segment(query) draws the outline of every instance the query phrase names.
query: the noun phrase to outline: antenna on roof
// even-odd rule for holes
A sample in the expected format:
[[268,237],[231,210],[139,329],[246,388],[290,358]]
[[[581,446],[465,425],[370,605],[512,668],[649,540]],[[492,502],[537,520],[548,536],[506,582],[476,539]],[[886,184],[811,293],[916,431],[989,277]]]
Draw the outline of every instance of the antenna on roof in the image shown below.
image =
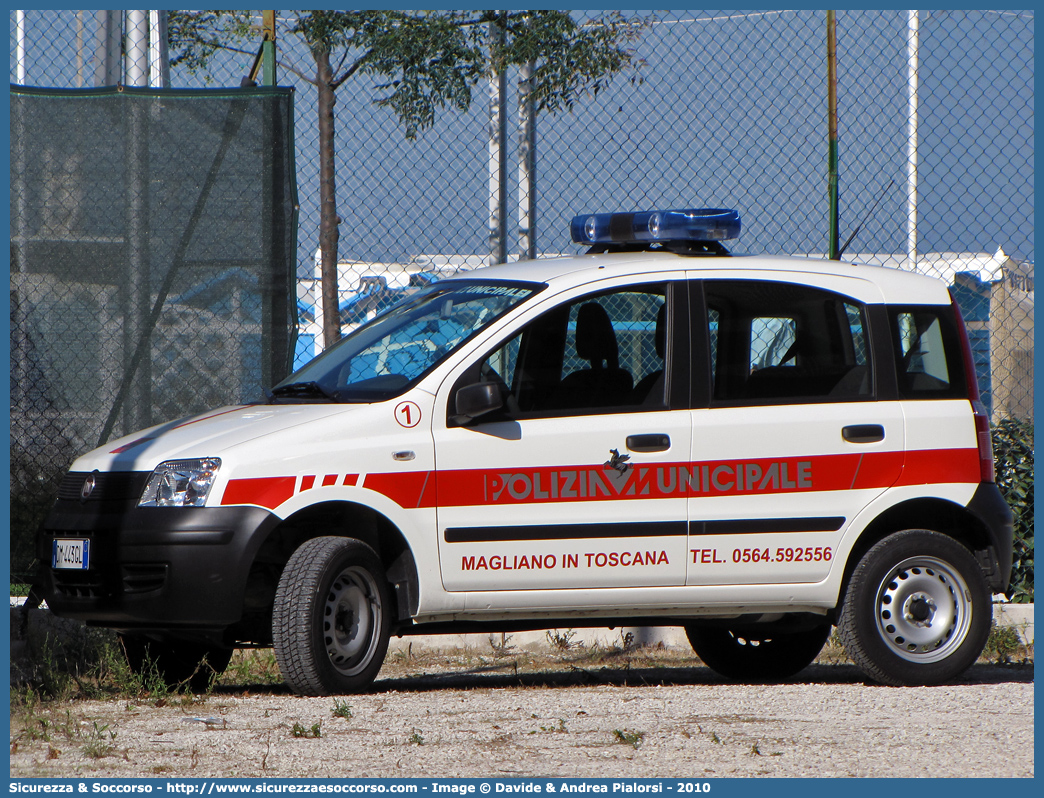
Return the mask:
[[894,179],[890,181],[862,221],[857,225],[855,229],[839,250],[836,259],[840,260],[844,252],[855,237],[880,203],[882,199],[895,182]]

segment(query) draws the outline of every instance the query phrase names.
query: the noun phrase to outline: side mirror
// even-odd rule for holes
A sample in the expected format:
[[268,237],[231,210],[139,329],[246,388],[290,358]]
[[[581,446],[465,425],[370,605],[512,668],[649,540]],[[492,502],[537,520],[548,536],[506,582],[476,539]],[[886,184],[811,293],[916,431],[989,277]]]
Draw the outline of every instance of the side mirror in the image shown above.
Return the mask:
[[492,382],[481,382],[460,388],[455,394],[456,413],[453,420],[460,424],[464,424],[473,419],[503,407],[504,402],[499,386]]

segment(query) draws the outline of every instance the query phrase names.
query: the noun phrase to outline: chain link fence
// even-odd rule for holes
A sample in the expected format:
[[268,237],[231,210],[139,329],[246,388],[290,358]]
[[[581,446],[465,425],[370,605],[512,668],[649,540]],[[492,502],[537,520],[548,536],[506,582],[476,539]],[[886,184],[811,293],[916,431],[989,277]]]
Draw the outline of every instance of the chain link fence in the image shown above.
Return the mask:
[[[289,370],[296,324],[293,296],[296,228],[290,90],[274,88],[242,90],[167,90],[129,87],[81,90],[18,88],[11,91],[12,212],[10,294],[11,342],[11,507],[13,572],[25,574],[32,560],[32,537],[72,458],[111,439],[216,407],[252,401]],[[117,463],[123,448],[112,450]]]
[[[826,12],[818,11],[686,11],[651,14],[634,46],[638,67],[566,112],[538,115],[527,132],[518,72],[511,71],[495,99],[480,85],[467,112],[443,111],[430,129],[409,141],[393,112],[373,103],[387,91],[373,79],[355,76],[337,90],[335,154],[340,241],[339,288],[344,332],[426,281],[506,257],[579,252],[569,239],[568,220],[577,213],[674,207],[734,207],[743,215],[743,232],[734,253],[825,254],[829,245]],[[841,241],[857,230],[844,259],[926,272],[952,285],[973,337],[979,380],[995,421],[1012,419],[1032,430],[1034,206],[1033,12],[962,11],[838,11],[837,40]],[[11,83],[60,88],[89,87],[130,77],[110,46],[126,32],[128,12],[67,11],[11,12]],[[295,86],[297,187],[300,210],[296,257],[298,329],[295,363],[301,365],[322,348],[319,272],[319,193],[317,91],[304,77],[315,77],[316,66],[303,40],[289,33],[288,12],[277,12],[278,84]],[[169,68],[169,86],[237,88],[252,66],[256,49],[217,52],[205,71]],[[506,140],[490,145],[496,114],[506,121]],[[72,282],[58,281],[47,289],[55,296],[79,291]],[[156,421],[179,415],[179,408],[163,406]],[[162,66],[149,74],[166,81]]]

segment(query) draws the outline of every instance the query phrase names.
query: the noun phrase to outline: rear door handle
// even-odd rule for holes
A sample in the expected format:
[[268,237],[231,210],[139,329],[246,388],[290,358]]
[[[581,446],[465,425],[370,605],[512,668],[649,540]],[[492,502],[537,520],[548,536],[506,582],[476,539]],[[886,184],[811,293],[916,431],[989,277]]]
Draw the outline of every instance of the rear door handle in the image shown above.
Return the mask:
[[626,446],[631,451],[639,453],[647,453],[665,451],[670,448],[670,439],[668,435],[664,434],[640,434],[626,437]]
[[842,436],[845,441],[853,443],[870,443],[882,441],[885,437],[885,432],[882,425],[874,424],[846,425],[842,430]]

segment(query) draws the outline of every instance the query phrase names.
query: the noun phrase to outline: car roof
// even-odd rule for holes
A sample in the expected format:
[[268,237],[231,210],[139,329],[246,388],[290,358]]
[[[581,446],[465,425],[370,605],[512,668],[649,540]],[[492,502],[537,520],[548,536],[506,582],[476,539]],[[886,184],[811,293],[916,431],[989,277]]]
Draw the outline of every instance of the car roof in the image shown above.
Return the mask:
[[[865,301],[919,304],[949,304],[950,298],[945,283],[935,278],[895,268],[807,257],[742,255],[736,256],[688,256],[667,252],[617,252],[525,260],[459,273],[459,278],[519,281],[577,285],[613,277],[655,275],[671,271],[691,271],[711,279],[745,278],[778,279],[789,282],[807,282],[845,293],[844,284],[851,283],[849,294]],[[859,282],[872,284],[858,289]]]

